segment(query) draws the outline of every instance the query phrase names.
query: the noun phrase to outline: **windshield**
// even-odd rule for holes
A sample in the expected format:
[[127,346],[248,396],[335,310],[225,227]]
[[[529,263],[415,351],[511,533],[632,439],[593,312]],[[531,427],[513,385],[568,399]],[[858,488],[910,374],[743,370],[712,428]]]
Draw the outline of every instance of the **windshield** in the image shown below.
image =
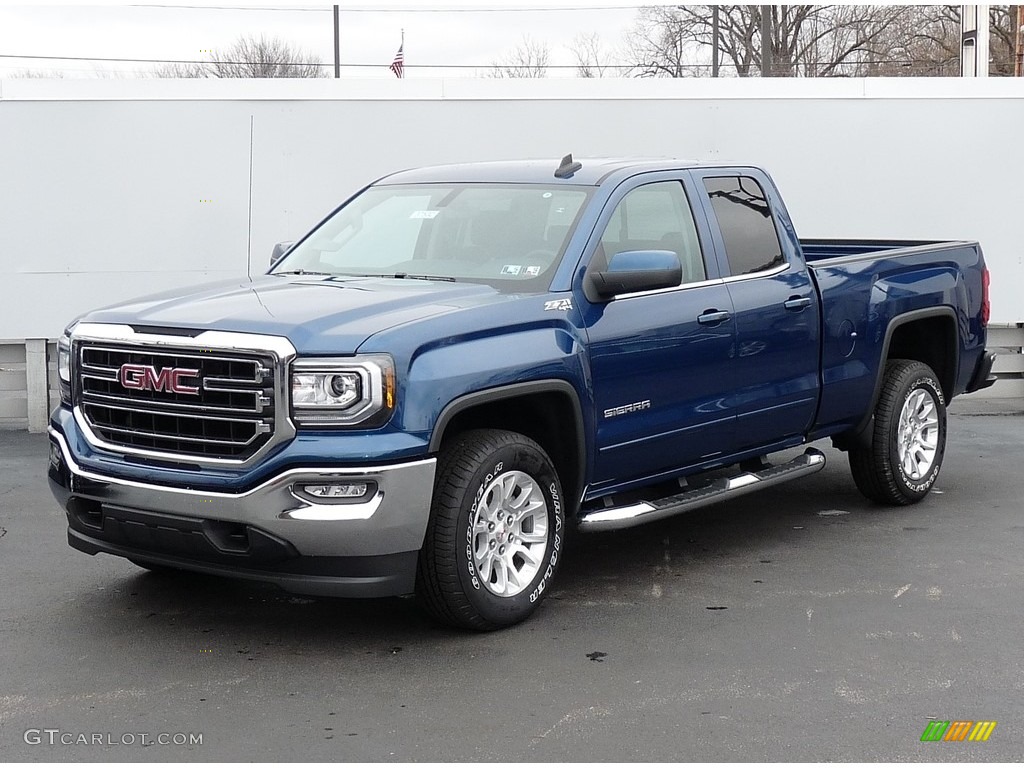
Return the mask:
[[557,185],[487,184],[423,184],[372,186],[339,210],[299,244],[270,273],[309,272],[343,275],[422,277],[486,283],[505,291],[545,291],[589,193],[591,188]]

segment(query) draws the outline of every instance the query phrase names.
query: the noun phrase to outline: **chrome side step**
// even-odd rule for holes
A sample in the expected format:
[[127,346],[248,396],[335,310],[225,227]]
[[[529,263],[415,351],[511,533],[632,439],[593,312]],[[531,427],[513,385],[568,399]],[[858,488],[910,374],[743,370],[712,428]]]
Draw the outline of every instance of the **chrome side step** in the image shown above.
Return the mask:
[[808,448],[804,454],[784,464],[773,466],[754,472],[744,472],[732,477],[716,479],[706,486],[651,501],[644,501],[586,512],[578,520],[578,530],[586,532],[597,532],[624,529],[651,522],[742,495],[816,472],[824,468],[826,456],[818,449]]

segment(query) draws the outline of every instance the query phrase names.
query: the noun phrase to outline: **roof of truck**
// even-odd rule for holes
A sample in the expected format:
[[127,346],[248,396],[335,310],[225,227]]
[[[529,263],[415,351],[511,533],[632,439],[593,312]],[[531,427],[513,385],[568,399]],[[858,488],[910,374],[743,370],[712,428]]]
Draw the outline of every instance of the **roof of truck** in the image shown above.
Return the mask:
[[568,178],[556,178],[554,174],[561,162],[560,158],[470,163],[434,166],[401,171],[383,178],[377,183],[386,184],[483,182],[502,183],[561,183],[573,185],[596,185],[612,174],[621,171],[635,172],[669,170],[696,167],[703,164],[697,162],[664,157],[660,158],[575,158],[583,166]]

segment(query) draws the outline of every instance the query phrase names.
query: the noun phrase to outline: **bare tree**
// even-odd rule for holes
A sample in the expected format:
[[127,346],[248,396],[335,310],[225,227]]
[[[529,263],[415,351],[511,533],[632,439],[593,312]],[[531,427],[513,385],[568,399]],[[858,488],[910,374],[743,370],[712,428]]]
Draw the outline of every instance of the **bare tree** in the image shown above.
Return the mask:
[[699,38],[701,34],[686,7],[673,8],[658,6],[639,10],[634,30],[627,37],[627,54],[634,65],[634,72],[640,76],[681,77],[699,75]]
[[[903,6],[795,5],[770,7],[770,74],[793,76],[843,76],[958,75],[960,64],[960,5]],[[634,71],[641,76],[697,76],[709,74],[713,8],[709,6],[680,6],[642,9],[630,43]],[[718,6],[720,29],[719,43],[725,75],[751,76],[761,74],[761,6]],[[990,5],[990,75],[1008,75],[1013,73],[1015,6]]]
[[7,76],[13,79],[64,79],[64,73],[59,70],[42,70],[29,68],[15,71]]
[[208,62],[176,63],[162,65],[153,72],[158,77],[193,78],[304,78],[327,77],[327,72],[320,57],[291,45],[276,37],[271,38],[246,36],[240,38],[227,48],[213,51]]
[[326,76],[327,72],[318,56],[293,47],[276,37],[268,39],[262,36],[258,40],[252,37],[242,37],[226,50],[213,52],[215,59],[211,65],[215,77],[226,78],[306,78]]
[[152,71],[152,75],[159,78],[206,78],[211,77],[206,68],[207,64],[193,63],[181,63],[173,62],[171,63],[157,65]]
[[990,47],[991,59],[990,74],[996,76],[1014,76],[1015,62],[1017,5],[992,5],[989,10],[990,18]]
[[[961,37],[961,6],[933,6],[911,6],[899,21],[888,28],[884,38],[888,43],[888,55],[869,66],[867,74],[891,76],[917,76],[928,75],[957,76],[960,71]],[[990,76],[1012,76],[1014,69],[1014,28],[1016,16],[1016,6],[994,5],[989,7],[990,43]]]
[[[878,42],[888,25],[905,13],[906,6],[840,6],[789,5],[770,7],[768,48],[771,58],[766,74],[790,76],[831,76],[852,74],[862,63],[878,55]],[[631,50],[635,71],[642,76],[663,76],[680,77],[708,74],[710,67],[714,8],[710,6],[676,6],[643,9],[631,40]],[[725,64],[723,71],[728,75],[748,76],[762,74],[761,48],[762,5],[718,6],[720,54]]]
[[550,51],[547,43],[535,41],[529,35],[524,35],[521,42],[500,59],[494,61],[488,76],[496,78],[543,78],[547,76],[547,69],[549,61]]
[[577,76],[581,78],[595,78],[604,77],[609,68],[608,63],[611,54],[602,45],[599,35],[595,32],[587,34],[580,33],[575,36],[569,47],[577,62]]

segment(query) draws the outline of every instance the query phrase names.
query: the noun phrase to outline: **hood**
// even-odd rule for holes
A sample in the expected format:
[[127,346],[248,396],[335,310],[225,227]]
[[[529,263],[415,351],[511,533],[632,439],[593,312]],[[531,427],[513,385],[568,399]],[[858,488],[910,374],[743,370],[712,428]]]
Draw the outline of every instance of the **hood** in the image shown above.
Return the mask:
[[94,322],[207,330],[212,329],[286,336],[301,354],[352,354],[372,334],[412,321],[482,305],[500,303],[514,298],[485,285],[406,279],[306,276],[263,276],[242,282],[231,281],[177,290],[134,300],[90,313],[81,319]]

